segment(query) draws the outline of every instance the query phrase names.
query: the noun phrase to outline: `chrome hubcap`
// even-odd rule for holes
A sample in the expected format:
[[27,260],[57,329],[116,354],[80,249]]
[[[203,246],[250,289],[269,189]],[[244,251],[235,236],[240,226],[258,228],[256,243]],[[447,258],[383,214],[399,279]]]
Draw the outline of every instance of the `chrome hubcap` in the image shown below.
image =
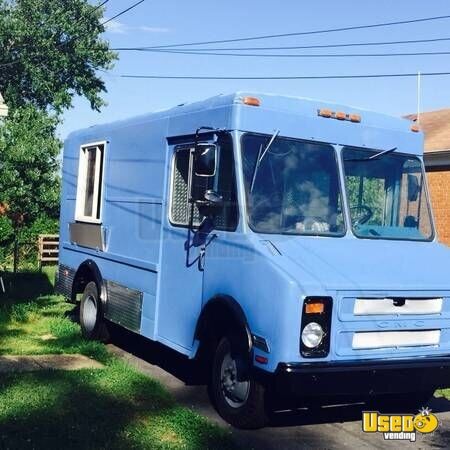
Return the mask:
[[248,398],[250,387],[250,381],[238,381],[238,374],[236,362],[229,353],[223,358],[221,369],[221,386],[222,392],[226,401],[231,407],[238,408],[245,404]]
[[85,327],[88,331],[93,331],[97,320],[97,309],[96,302],[93,296],[88,296],[84,302],[83,311],[83,319]]

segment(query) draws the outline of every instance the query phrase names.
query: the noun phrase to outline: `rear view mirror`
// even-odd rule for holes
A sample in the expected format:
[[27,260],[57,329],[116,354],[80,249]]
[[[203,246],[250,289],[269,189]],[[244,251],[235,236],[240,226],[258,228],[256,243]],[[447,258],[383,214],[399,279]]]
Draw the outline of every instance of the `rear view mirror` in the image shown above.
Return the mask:
[[217,148],[215,144],[197,144],[194,155],[194,170],[196,176],[205,177],[211,177],[215,176],[216,172],[217,158]]
[[410,174],[408,174],[408,200],[412,202],[417,201],[420,190],[420,185],[419,181],[418,176]]

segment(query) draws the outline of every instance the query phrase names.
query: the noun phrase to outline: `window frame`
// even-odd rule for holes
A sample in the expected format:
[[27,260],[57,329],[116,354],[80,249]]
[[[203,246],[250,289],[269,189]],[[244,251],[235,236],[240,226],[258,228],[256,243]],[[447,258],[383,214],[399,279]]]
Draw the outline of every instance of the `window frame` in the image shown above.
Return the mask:
[[[103,216],[104,181],[106,155],[107,141],[98,141],[93,143],[81,144],[79,152],[79,159],[76,196],[75,217],[75,221],[96,224],[101,224]],[[85,196],[86,192],[88,159],[86,150],[96,148],[95,168],[93,202],[93,214],[87,217],[84,213],[86,202]]]
[[[181,223],[177,222],[173,219],[172,212],[173,203],[174,187],[176,165],[176,161],[177,153],[183,151],[189,151],[189,158],[188,175],[190,173],[193,158],[192,155],[194,148],[194,143],[190,144],[182,144],[174,146],[174,149],[172,153],[170,168],[171,171],[170,178],[169,202],[168,215],[169,222],[172,226],[183,228],[187,228],[189,224]],[[189,182],[188,184],[188,198],[190,189]],[[187,203],[189,208],[189,201],[188,203]]]
[[[277,136],[283,139],[312,144],[328,146],[332,148],[336,165],[337,175],[337,182],[341,199],[342,218],[344,227],[343,231],[340,233],[310,233],[276,232],[262,232],[254,228],[250,215],[248,205],[248,201],[245,184],[245,178],[242,167],[243,187],[245,200],[246,222],[250,230],[254,233],[260,235],[279,235],[290,236],[309,237],[332,238],[345,238],[347,235],[349,226],[347,218],[346,203],[346,196],[345,187],[341,178],[340,159],[339,155],[334,143],[323,141],[285,136]],[[241,159],[243,155],[244,145],[244,140],[246,136],[258,136],[270,138],[270,134],[255,132],[246,132],[241,134],[240,139],[240,147]]]
[[428,179],[426,175],[425,165],[423,159],[416,155],[395,151],[395,155],[401,156],[417,160],[420,164],[423,182],[423,186],[428,208],[428,212],[431,229],[431,236],[428,238],[419,239],[381,236],[380,237],[372,236],[363,236],[356,234],[350,212],[349,195],[347,187],[344,152],[345,149],[356,150],[368,153],[374,153],[379,152],[379,150],[363,147],[357,147],[349,145],[342,145],[340,153],[344,186],[345,198],[348,207],[349,223],[349,227],[352,233],[352,235],[358,239],[380,240],[397,241],[404,241],[421,243],[432,242],[436,239],[436,227],[434,219],[433,210],[428,185]]
[[[169,189],[167,218],[170,224],[175,227],[188,229],[190,223],[181,223],[177,222],[173,219],[172,212],[174,188],[174,183],[176,164],[176,156],[179,151],[189,151],[189,164],[188,171],[190,171],[193,161],[194,142],[182,143],[174,146],[171,158],[170,166]],[[229,134],[232,143],[231,145],[232,159],[234,167],[234,180],[233,180],[236,199],[236,223],[234,227],[228,229],[220,228],[215,228],[215,230],[226,232],[236,232],[239,226],[240,218],[240,210],[238,190],[238,182],[236,160],[234,152],[234,146],[232,136],[233,135]],[[217,162],[216,173],[215,177],[220,176],[220,168],[221,149],[219,148],[217,154],[220,158]],[[193,227],[195,229],[199,227],[194,222]],[[190,190],[190,186],[188,186],[188,197]]]

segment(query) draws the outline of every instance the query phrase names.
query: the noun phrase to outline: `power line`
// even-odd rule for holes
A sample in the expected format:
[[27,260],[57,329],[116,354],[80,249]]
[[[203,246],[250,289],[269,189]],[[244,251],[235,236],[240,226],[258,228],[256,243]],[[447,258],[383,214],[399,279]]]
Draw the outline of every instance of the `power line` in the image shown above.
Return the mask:
[[109,2],[111,0],[106,0],[104,1],[95,7],[91,12],[91,13],[95,12]]
[[[436,42],[450,41],[450,37],[445,37],[441,38],[422,39],[412,40],[387,41],[375,42],[360,42],[333,44],[304,45],[302,46],[282,46],[260,47],[235,47],[201,48],[189,49],[190,52],[205,51],[256,51],[279,50],[313,49],[326,48],[336,48],[362,46],[377,46],[407,44],[427,43]],[[111,49],[117,51],[136,51],[159,50],[158,48],[146,46],[148,47],[120,47]],[[177,50],[177,48],[170,48],[170,50]]]
[[[100,9],[110,1],[111,0],[105,0],[99,4],[92,9],[92,10],[88,13],[93,15],[94,13]],[[75,22],[75,26],[76,25],[83,23],[86,19],[86,16],[80,18]],[[57,45],[57,48],[67,44],[67,42],[62,42]],[[76,36],[73,36],[69,41],[76,39]]]
[[[109,2],[111,0],[105,0],[99,4],[92,9],[89,13],[92,14],[99,10],[101,8]],[[56,45],[56,49],[66,45],[77,38],[76,34],[75,36],[70,37],[69,41],[61,42],[60,43]],[[12,66],[17,64],[21,61],[20,60],[17,60],[6,63],[0,64],[0,68],[5,67]],[[75,25],[80,24],[86,20],[86,17],[81,17],[74,23],[77,24]]]
[[[90,14],[92,14],[101,8],[109,2],[111,0],[105,0],[96,6],[94,7],[92,4],[93,9],[90,12]],[[75,25],[76,25],[83,22],[86,18],[87,17],[82,17],[77,20],[76,19]]]
[[437,16],[413,19],[398,21],[378,23],[373,24],[353,26],[325,29],[297,32],[255,36],[249,36],[240,38],[236,38],[219,40],[194,42],[162,45],[158,46],[154,46],[151,48],[163,48],[180,47],[200,45],[218,44],[225,43],[250,41],[286,37],[320,34],[356,30],[399,25],[417,23],[446,19],[450,19],[450,15],[443,15],[441,16]]
[[[279,57],[284,58],[328,58],[351,57],[389,57],[412,56],[427,56],[450,55],[450,51],[424,52],[410,52],[388,53],[368,53],[332,54],[287,54],[239,53],[195,52],[180,50],[168,50],[148,49],[139,51],[154,53],[154,54],[161,53],[188,55],[213,56],[249,57],[264,57],[275,58]],[[117,51],[121,50],[115,49]]]
[[117,18],[123,15],[131,10],[135,8],[144,2],[146,0],[140,0],[132,5],[126,9],[120,12],[114,16],[107,20],[102,23],[103,26]]
[[[232,76],[177,76],[155,75],[141,75],[125,74],[119,75],[120,78],[141,79],[169,79],[192,80],[298,80],[331,79],[353,79],[376,78],[400,78],[417,77],[417,73],[386,73],[382,74],[369,74],[347,75],[334,75],[312,76]],[[449,76],[450,72],[426,72],[421,74],[421,76]]]

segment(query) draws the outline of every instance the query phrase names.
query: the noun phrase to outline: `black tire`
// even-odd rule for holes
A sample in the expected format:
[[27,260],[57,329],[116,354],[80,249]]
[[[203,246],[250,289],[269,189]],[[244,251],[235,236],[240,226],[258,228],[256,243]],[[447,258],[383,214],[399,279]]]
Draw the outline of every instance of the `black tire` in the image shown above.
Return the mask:
[[435,390],[431,389],[432,390],[420,391],[411,393],[393,394],[376,396],[370,399],[368,403],[371,407],[383,413],[396,412],[406,412],[410,413],[417,412],[420,408],[428,406],[428,403],[433,396]]
[[[249,376],[248,364],[249,366],[248,356],[242,351],[237,350],[237,345],[232,345],[236,340],[232,336],[222,338],[217,346],[213,362],[209,390],[212,401],[216,409],[223,419],[235,427],[243,429],[255,429],[260,428],[266,425],[268,420],[266,412],[265,389],[263,385]],[[223,371],[226,364],[230,359],[235,362],[238,390],[242,390],[242,384],[239,380],[244,381],[246,394],[238,398],[231,398],[230,391],[236,387],[236,384],[231,387],[224,388],[223,375]]]
[[96,283],[94,282],[89,282],[86,286],[83,293],[80,305],[79,314],[81,328],[83,337],[90,340],[96,340],[106,342],[109,338],[109,334],[103,317],[102,304],[99,295]]

